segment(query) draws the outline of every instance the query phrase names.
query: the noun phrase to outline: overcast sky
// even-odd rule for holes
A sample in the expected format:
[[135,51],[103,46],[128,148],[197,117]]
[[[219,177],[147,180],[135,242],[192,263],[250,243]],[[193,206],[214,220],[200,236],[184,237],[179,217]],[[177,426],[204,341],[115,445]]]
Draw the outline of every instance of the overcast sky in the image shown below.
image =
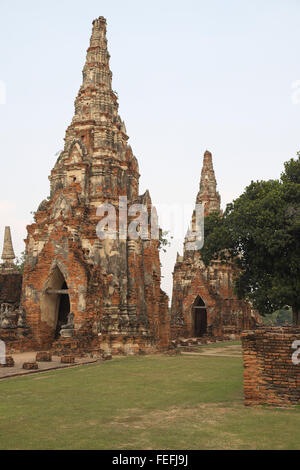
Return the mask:
[[[0,232],[2,241],[5,225],[11,225],[16,255],[23,250],[27,224],[33,220],[31,214],[49,194],[48,176],[57,158],[55,154],[62,149],[65,131],[73,116],[73,104],[81,83],[81,74],[91,33],[92,19],[104,15],[107,20],[109,49],[113,76],[113,89],[118,92],[121,118],[125,120],[130,143],[140,165],[140,194],[149,188],[153,203],[159,206],[169,204],[193,204],[198,190],[203,154],[206,148],[213,153],[214,166],[223,207],[240,194],[251,180],[278,178],[284,162],[295,155],[300,148],[300,0],[184,0],[153,0],[149,1],[135,0],[51,0],[0,0],[0,153],[1,157]],[[182,240],[177,239],[161,258],[163,266],[163,288],[171,295],[173,269],[177,251],[182,251]]]

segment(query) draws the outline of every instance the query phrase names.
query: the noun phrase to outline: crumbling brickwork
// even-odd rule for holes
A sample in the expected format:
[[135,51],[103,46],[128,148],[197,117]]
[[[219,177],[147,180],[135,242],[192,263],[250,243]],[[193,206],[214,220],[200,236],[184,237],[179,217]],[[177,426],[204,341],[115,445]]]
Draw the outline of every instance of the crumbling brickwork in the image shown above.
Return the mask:
[[244,393],[246,405],[259,405],[264,404],[275,405],[300,404],[300,363],[293,363],[292,356],[295,355],[295,360],[300,360],[300,353],[297,355],[297,348],[291,347],[295,341],[299,341],[300,346],[300,328],[286,327],[263,327],[253,331],[246,331],[241,335],[242,340],[244,367]]
[[[259,316],[248,303],[237,299],[233,291],[234,270],[233,265],[223,264],[217,260],[213,262],[207,267],[203,264],[199,250],[190,250],[188,245],[193,238],[188,230],[184,243],[184,252],[182,257],[178,253],[173,275],[173,288],[171,314],[171,335],[173,339],[183,336],[187,337],[207,335],[229,338],[239,334],[245,329],[253,328],[261,321]],[[213,212],[221,213],[220,204],[220,197],[216,187],[216,180],[212,162],[211,152],[205,151],[199,191],[196,200],[196,204],[204,204],[204,217]]]
[[6,346],[6,351],[11,353],[17,351],[27,351],[35,348],[36,344],[32,336],[32,333],[26,322],[24,313],[20,307],[22,283],[22,275],[19,271],[14,263],[15,256],[12,243],[10,227],[5,227],[5,231],[2,258],[3,262],[0,266],[0,340],[5,342]]
[[22,284],[22,274],[18,272],[4,273],[0,271],[0,304],[9,304],[17,309],[20,303]]
[[[23,307],[26,312],[26,318],[40,347],[47,349],[59,338],[59,328],[66,323],[70,324],[63,333],[67,342],[67,336],[73,336],[82,344],[98,342],[103,350],[114,351],[137,352],[141,349],[146,351],[166,347],[169,343],[169,317],[166,295],[160,288],[159,240],[150,238],[129,239],[120,237],[118,221],[115,230],[115,239],[109,238],[101,240],[97,237],[96,228],[101,218],[95,213],[101,204],[111,203],[119,216],[119,197],[126,197],[128,206],[137,203],[146,205],[149,223],[152,206],[149,192],[139,196],[139,172],[138,163],[130,147],[125,126],[118,114],[117,94],[111,89],[112,75],[110,70],[106,36],[106,20],[102,16],[93,22],[93,30],[83,72],[83,82],[75,102],[75,115],[66,132],[64,149],[59,156],[50,176],[50,197],[41,203],[35,215],[35,222],[27,227],[26,256],[23,283]],[[73,313],[72,320],[67,316]]]
[[[3,248],[2,255],[2,263],[0,266],[0,309],[2,304],[9,306],[12,309],[16,309],[19,307],[21,294],[22,280],[22,274],[19,272],[14,263],[15,255],[12,242],[10,227],[5,227]],[[1,323],[0,326],[1,329]]]

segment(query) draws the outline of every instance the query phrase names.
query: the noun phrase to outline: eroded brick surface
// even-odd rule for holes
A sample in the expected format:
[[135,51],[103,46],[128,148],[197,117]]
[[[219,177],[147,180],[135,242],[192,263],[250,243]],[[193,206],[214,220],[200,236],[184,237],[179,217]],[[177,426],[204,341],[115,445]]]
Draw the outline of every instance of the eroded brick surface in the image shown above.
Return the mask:
[[23,365],[23,369],[28,370],[34,370],[38,369],[38,364],[35,362],[25,362]]
[[51,353],[43,351],[36,353],[36,362],[50,362],[52,361],[52,357]]
[[75,363],[75,357],[73,356],[62,356],[61,359],[61,363],[71,364]]
[[0,268],[0,304],[5,303],[10,304],[16,308],[19,306],[22,284],[22,277],[21,273],[15,272],[2,273]]
[[246,405],[257,405],[264,404],[275,405],[300,404],[300,364],[293,363],[292,356],[297,350],[291,347],[295,341],[300,341],[300,328],[286,327],[274,327],[272,328],[260,328],[254,331],[246,331],[241,335],[242,340],[244,367],[244,392]]
[[[29,351],[37,348],[37,344],[33,337],[32,332],[26,322],[24,312],[20,308],[20,304],[22,284],[22,276],[13,263],[12,257],[14,256],[10,237],[5,239],[2,257],[4,262],[0,267],[0,340],[5,342],[7,352],[12,353],[18,351]],[[10,263],[5,259],[10,256]],[[10,242],[7,248],[7,240]],[[6,229],[6,235],[8,232]]]
[[14,367],[15,363],[14,360],[12,356],[6,356],[5,361],[5,363],[3,364],[0,363],[0,367]]

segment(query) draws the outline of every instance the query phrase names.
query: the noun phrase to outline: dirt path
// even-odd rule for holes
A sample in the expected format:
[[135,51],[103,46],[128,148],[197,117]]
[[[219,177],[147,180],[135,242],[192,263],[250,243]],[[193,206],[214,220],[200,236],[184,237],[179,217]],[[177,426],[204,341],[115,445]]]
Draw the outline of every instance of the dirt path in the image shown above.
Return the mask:
[[15,362],[14,367],[0,367],[0,379],[3,379],[12,377],[25,375],[63,368],[70,367],[78,366],[78,365],[94,363],[98,361],[98,359],[94,359],[90,357],[80,358],[75,358],[75,364],[61,364],[61,357],[57,356],[52,356],[52,362],[38,362],[39,369],[33,370],[26,370],[22,368],[24,362],[35,362],[36,356],[36,352],[32,352],[16,353],[10,354],[13,358]]
[[182,352],[183,355],[209,356],[235,357],[242,357],[242,352],[241,345],[227,345],[223,347],[222,346],[218,347],[207,347],[199,348],[199,352]]

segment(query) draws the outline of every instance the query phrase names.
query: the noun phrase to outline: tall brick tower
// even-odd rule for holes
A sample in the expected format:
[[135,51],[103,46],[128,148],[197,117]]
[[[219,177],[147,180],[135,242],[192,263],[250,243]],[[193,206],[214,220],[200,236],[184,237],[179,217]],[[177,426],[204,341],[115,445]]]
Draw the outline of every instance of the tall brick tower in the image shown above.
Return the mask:
[[[183,257],[178,254],[173,274],[173,288],[171,314],[171,333],[173,338],[181,336],[189,337],[193,336],[200,337],[208,334],[213,336],[220,337],[240,334],[242,330],[251,328],[259,318],[248,303],[238,300],[233,293],[233,279],[234,273],[233,266],[229,264],[225,265],[218,260],[214,261],[207,267],[203,263],[200,252],[196,250],[188,250],[188,244],[191,240],[189,230],[184,241],[184,248]],[[220,196],[217,190],[216,180],[212,160],[212,154],[206,150],[204,157],[199,190],[196,200],[197,204],[204,204],[204,217],[215,211],[221,215],[220,202]],[[195,211],[192,217],[193,222],[195,215]]]
[[83,71],[83,82],[75,101],[75,115],[66,132],[64,149],[59,156],[50,176],[50,198],[41,203],[35,215],[35,223],[27,227],[28,235],[26,242],[26,263],[23,282],[23,306],[36,339],[44,346],[52,344],[56,340],[63,342],[61,326],[67,324],[66,332],[82,344],[90,342],[99,343],[103,350],[134,352],[166,346],[169,340],[168,336],[169,322],[166,294],[160,289],[159,241],[155,239],[132,239],[120,237],[117,224],[115,237],[102,240],[97,237],[96,228],[100,219],[96,212],[100,204],[112,204],[119,216],[119,197],[127,198],[128,206],[138,203],[146,205],[150,221],[151,199],[148,190],[143,196],[139,196],[139,174],[138,163],[129,145],[125,126],[118,113],[117,97],[112,88],[112,74],[110,70],[106,36],[106,21],[102,16],[93,22],[92,34]]

